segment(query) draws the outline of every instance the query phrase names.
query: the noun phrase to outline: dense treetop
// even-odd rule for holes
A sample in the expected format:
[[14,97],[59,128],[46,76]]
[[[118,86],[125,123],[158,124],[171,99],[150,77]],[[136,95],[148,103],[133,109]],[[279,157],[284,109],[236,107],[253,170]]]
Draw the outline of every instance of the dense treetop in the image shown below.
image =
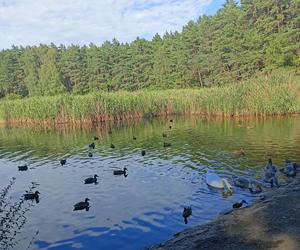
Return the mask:
[[191,21],[183,28],[182,32],[166,33],[161,37],[157,33],[151,41],[139,38],[131,43],[121,43],[116,40],[104,42],[100,47],[93,44],[81,47],[75,45],[69,46],[44,45],[29,47],[14,47],[0,52],[0,97],[12,98],[22,96],[54,95],[67,92],[82,94],[93,91],[114,91],[122,89],[132,91],[142,89],[157,89],[206,87],[214,85],[221,85],[242,80],[260,71],[269,72],[277,68],[292,68],[296,70],[300,68],[300,0],[241,0],[239,5],[232,0],[227,0],[223,7],[214,16],[202,16],[196,21]]

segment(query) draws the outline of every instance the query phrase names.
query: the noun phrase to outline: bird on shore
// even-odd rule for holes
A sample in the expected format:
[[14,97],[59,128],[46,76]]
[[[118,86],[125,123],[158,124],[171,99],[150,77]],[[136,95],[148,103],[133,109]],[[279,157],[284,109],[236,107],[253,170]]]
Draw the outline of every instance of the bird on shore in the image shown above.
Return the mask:
[[81,210],[85,209],[88,210],[89,206],[89,202],[87,202],[91,199],[87,198],[84,200],[86,201],[82,201],[75,204],[74,207],[73,211],[77,210]]
[[110,147],[113,149],[115,148],[115,145],[111,143]]
[[137,139],[134,135],[133,138],[133,140],[136,140]]
[[40,195],[39,191],[35,191],[34,193],[28,193],[24,194],[25,201],[26,200],[34,200],[34,199],[38,200],[39,198],[39,193]]
[[61,159],[60,162],[61,166],[65,165],[67,161],[65,160],[67,159]]
[[185,224],[187,224],[188,223],[187,218],[192,215],[192,210],[191,206],[189,207],[184,207],[184,209],[182,215],[184,219]]
[[162,135],[165,139],[167,136],[167,134],[166,133],[162,133]]
[[127,173],[128,169],[125,167],[124,166],[123,170],[114,170],[113,173],[115,175],[127,175]]
[[100,177],[96,174],[95,173],[94,177],[90,177],[85,179],[84,182],[86,184],[98,183],[97,182],[97,177]]
[[246,155],[244,150],[241,148],[238,150],[233,151],[233,155],[239,157],[245,156]]
[[112,130],[108,130],[108,134],[112,135],[110,134],[112,134]]
[[89,148],[95,149],[95,143],[94,142],[90,144],[89,143]]
[[173,121],[173,119],[170,119],[171,124]]
[[207,173],[206,176],[206,181],[207,185],[211,187],[220,189],[225,190],[230,193],[233,193],[233,188],[230,183],[229,183],[227,179],[223,178],[221,178],[218,174],[212,173]]
[[145,156],[146,155],[146,151],[144,150],[142,150],[141,153],[142,156]]
[[250,183],[248,179],[241,177],[239,177],[233,176],[233,182],[235,186],[245,189],[248,188]]
[[242,200],[242,201],[238,203],[234,203],[232,206],[234,208],[238,208],[242,207],[242,206],[245,202],[245,204],[249,204],[244,200]]
[[27,171],[28,170],[28,166],[26,165],[21,165],[23,166],[18,166],[18,170],[21,171]]
[[170,124],[169,129],[172,129],[172,126]]
[[163,147],[170,147],[171,145],[171,143],[165,142],[163,143]]
[[94,135],[94,140],[99,140],[99,137],[95,136]]

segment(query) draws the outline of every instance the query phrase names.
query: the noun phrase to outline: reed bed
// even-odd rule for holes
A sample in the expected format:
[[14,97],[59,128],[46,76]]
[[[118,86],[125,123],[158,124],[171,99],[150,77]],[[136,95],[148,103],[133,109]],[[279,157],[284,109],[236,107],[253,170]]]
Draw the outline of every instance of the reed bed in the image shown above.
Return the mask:
[[98,92],[80,96],[72,95],[63,95],[48,97],[33,97],[24,99],[12,100],[0,100],[0,120],[7,122],[36,123],[47,123],[51,122],[60,123],[83,123],[87,122],[92,123],[110,120],[120,120],[141,117],[148,117],[179,114],[191,115],[198,114],[206,115],[235,116],[255,116],[282,115],[300,113],[300,77],[294,74],[288,73],[282,74],[275,74],[268,77],[261,75],[247,81],[233,84],[227,86],[198,89],[179,89],[158,91],[120,92]]

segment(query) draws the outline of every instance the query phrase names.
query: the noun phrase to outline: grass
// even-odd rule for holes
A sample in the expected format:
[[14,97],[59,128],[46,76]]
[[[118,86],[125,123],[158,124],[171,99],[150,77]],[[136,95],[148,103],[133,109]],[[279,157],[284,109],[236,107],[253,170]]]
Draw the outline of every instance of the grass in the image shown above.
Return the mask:
[[300,113],[300,77],[294,74],[287,72],[277,72],[270,76],[259,75],[254,78],[244,82],[235,83],[228,86],[199,89],[187,89],[156,91],[123,92],[106,93],[108,92],[91,93],[83,96],[69,95],[64,95],[49,97],[36,97],[14,100],[0,100],[0,120],[7,122],[35,123],[52,122],[61,123],[59,122],[80,123],[87,122],[91,123],[108,120],[120,120],[141,117],[148,117],[165,115],[180,114],[190,115],[195,114],[229,116],[255,116],[282,115]]

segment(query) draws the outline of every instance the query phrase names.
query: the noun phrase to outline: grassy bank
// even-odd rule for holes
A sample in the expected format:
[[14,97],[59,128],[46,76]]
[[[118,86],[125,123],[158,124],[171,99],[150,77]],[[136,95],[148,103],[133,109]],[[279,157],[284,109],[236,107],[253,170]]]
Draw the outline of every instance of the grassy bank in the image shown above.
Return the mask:
[[84,122],[95,122],[109,120],[118,120],[139,117],[144,117],[177,114],[197,114],[231,116],[244,116],[279,115],[298,113],[300,112],[300,77],[293,74],[286,73],[270,75],[268,78],[262,75],[252,79],[246,82],[233,84],[228,86],[200,89],[189,89],[158,91],[99,93],[92,93],[84,96],[66,95],[47,97],[37,97],[15,100],[0,100],[0,120],[8,122],[21,122],[25,123],[38,122],[69,122],[73,123]]

